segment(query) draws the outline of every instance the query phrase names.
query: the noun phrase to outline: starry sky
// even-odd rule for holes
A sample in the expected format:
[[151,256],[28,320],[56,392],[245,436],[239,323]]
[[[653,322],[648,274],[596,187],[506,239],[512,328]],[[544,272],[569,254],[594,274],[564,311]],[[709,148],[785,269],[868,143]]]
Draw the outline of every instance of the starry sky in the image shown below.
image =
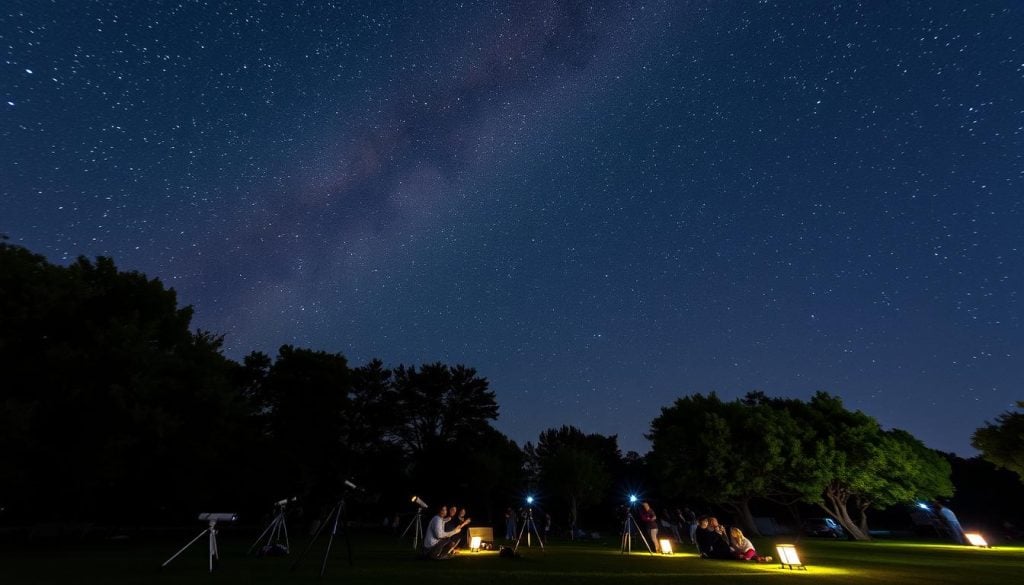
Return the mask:
[[973,430],[1023,398],[1024,172],[1024,3],[1017,1],[526,1],[516,2],[7,0],[0,13],[0,233],[57,263],[101,255],[163,281],[197,311],[192,325],[225,335],[225,353],[233,358],[290,344],[344,354],[356,365],[378,356],[388,364],[463,363],[488,378],[502,408],[497,427],[520,443],[562,423],[618,437],[622,449],[646,452],[649,421],[678,396],[715,391],[729,400],[752,390],[802,399],[826,389],[890,427],[905,428],[935,448],[970,456]]

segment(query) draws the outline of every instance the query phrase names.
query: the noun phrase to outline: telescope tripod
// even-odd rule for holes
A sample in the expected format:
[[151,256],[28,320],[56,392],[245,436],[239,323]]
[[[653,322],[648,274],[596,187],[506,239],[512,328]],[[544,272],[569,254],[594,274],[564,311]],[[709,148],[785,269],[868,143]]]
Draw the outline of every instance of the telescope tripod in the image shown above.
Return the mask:
[[349,566],[353,565],[351,544],[342,518],[345,513],[345,502],[343,497],[337,503],[331,510],[320,524],[309,544],[300,556],[291,567],[292,572],[296,569],[313,546],[327,525],[331,524],[330,534],[322,562],[320,576],[323,577],[325,573],[328,560],[334,539],[338,531],[339,523],[344,534],[347,549]]
[[621,538],[621,553],[626,554],[631,554],[632,546],[632,532],[634,528],[647,548],[648,551],[653,557],[654,553],[650,544],[644,535],[642,531],[632,514],[631,510],[627,510]]
[[414,530],[413,535],[413,549],[418,550],[419,543],[423,540],[424,533],[422,523],[422,507],[417,507],[414,517],[407,526],[403,532],[400,538],[405,538],[406,534],[412,529]]
[[216,537],[217,531],[216,526],[217,520],[210,520],[207,528],[198,535],[163,563],[160,567],[165,567],[192,545],[205,535],[209,535],[208,549],[209,557],[209,573],[213,572],[215,559],[219,563],[219,556]]
[[527,509],[526,517],[520,530],[513,549],[513,553],[518,550],[524,534],[525,532],[527,539],[527,546],[531,547],[531,533],[537,537],[538,543],[542,552],[544,551],[544,545],[541,537],[533,519],[533,510],[532,507]]
[[[264,556],[276,550],[282,550],[284,554],[290,553],[290,545],[286,521],[286,504],[279,504],[276,505],[277,513],[263,532],[256,540],[250,548],[247,554],[252,554],[254,550],[258,550],[258,556]],[[266,543],[263,547],[257,548],[260,543],[266,536]],[[283,548],[281,544],[282,536],[284,541]]]

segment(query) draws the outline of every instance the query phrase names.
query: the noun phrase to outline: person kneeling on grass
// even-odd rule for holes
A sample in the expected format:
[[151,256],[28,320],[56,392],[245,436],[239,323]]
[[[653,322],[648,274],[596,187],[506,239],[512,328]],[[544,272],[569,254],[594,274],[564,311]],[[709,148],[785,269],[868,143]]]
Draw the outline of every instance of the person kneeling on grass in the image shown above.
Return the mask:
[[449,530],[445,531],[445,518],[448,512],[446,507],[442,506],[439,510],[439,513],[432,518],[428,526],[423,543],[425,557],[433,559],[446,559],[452,556],[459,544],[459,535],[462,529],[470,523],[469,517]]
[[744,561],[754,560],[758,562],[772,562],[772,556],[763,557],[758,555],[750,540],[745,537],[741,530],[737,527],[731,527],[729,531],[730,537],[732,543],[731,548],[734,555],[738,560],[746,560]]

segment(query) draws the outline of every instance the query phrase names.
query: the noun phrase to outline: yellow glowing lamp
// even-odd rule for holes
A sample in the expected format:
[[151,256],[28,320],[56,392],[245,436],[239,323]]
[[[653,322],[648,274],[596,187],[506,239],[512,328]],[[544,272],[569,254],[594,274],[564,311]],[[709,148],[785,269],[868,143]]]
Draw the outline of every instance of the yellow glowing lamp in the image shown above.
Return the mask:
[[660,542],[660,551],[662,554],[669,555],[673,554],[671,543],[670,539],[660,539],[659,544]]
[[470,548],[472,552],[479,552],[481,546],[482,538],[481,536],[473,536],[470,543]]
[[782,568],[797,569],[807,570],[806,569],[799,557],[795,545],[789,544],[777,544],[776,548]]
[[980,533],[965,533],[965,537],[971,545],[984,548],[989,548],[990,546]]

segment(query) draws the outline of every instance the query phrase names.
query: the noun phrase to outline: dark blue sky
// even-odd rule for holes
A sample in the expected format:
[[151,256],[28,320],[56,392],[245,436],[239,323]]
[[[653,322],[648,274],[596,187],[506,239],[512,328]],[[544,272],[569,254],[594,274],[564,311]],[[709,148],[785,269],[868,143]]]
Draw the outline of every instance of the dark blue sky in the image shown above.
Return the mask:
[[502,408],[497,427],[521,442],[562,423],[618,437],[623,449],[645,451],[648,422],[679,395],[715,391],[728,399],[758,388],[771,395],[803,397],[825,389],[888,425],[907,429],[933,447],[970,455],[970,432],[1023,398],[1024,170],[1024,4],[1015,1],[855,2],[164,2],[14,0],[0,9],[0,232],[58,263],[99,254],[164,281],[196,308],[195,326],[225,334],[228,356],[290,344],[343,353],[356,365],[378,356],[388,364],[465,363],[490,380]]

